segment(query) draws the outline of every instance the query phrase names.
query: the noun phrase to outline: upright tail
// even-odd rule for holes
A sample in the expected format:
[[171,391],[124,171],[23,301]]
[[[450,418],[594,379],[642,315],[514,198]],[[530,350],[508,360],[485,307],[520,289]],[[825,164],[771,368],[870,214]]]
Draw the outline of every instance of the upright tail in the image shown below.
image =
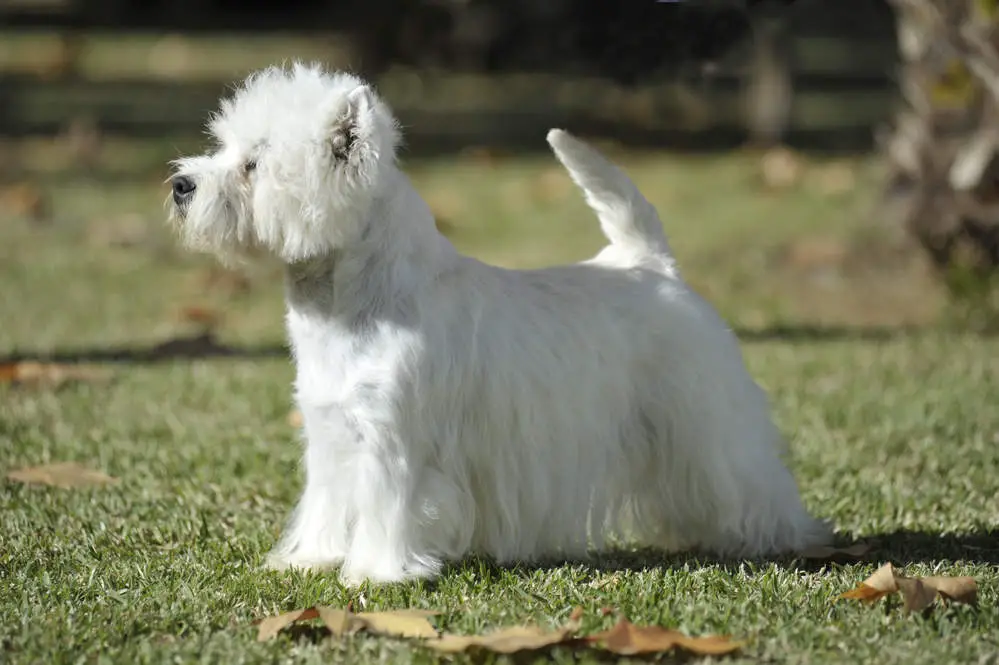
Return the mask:
[[612,245],[617,245],[638,253],[647,254],[672,255],[656,209],[641,193],[627,175],[594,148],[563,130],[553,129],[547,134],[547,139],[557,157],[569,173],[572,179],[584,193],[587,202],[597,215],[603,232]]

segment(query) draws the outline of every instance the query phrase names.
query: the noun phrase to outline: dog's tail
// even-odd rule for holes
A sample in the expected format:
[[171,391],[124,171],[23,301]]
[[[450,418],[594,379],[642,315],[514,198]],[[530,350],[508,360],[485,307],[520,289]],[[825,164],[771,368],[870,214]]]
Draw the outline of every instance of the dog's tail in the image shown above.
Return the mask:
[[547,134],[547,139],[557,157],[569,173],[572,179],[584,193],[586,201],[598,216],[603,232],[611,243],[642,254],[672,255],[655,207],[644,197],[629,177],[594,148],[563,130],[553,129]]

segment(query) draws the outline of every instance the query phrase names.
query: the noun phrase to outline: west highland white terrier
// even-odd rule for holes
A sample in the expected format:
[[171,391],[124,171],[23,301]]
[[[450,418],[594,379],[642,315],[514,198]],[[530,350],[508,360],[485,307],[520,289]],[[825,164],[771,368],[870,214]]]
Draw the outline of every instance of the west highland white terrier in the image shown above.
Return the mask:
[[345,581],[395,581],[436,575],[444,563],[475,553],[506,563],[552,556],[575,558],[606,547],[608,536],[671,550],[696,548],[731,556],[754,556],[799,550],[829,541],[831,528],[805,511],[794,479],[782,461],[783,441],[771,418],[767,397],[747,372],[736,338],[714,310],[682,281],[656,211],[625,174],[591,147],[558,129],[547,140],[594,211],[609,242],[594,258],[572,265],[521,271],[498,268],[462,255],[436,229],[433,215],[396,163],[400,132],[391,111],[367,83],[353,76],[302,65],[264,70],[249,77],[209,123],[218,148],[203,156],[178,160],[172,182],[174,216],[188,245],[228,258],[261,247],[286,265],[287,323],[297,370],[294,393],[305,423],[305,489],[284,535],[268,560],[273,567],[340,567]]

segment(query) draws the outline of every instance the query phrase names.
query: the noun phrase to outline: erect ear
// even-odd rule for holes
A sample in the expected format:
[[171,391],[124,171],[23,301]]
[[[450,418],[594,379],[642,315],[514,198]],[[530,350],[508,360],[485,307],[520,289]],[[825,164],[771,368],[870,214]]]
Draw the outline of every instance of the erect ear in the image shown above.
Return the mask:
[[374,121],[374,94],[370,87],[362,84],[347,94],[344,104],[331,126],[330,133],[330,143],[334,160],[347,160],[358,142],[364,140],[372,130],[371,126]]

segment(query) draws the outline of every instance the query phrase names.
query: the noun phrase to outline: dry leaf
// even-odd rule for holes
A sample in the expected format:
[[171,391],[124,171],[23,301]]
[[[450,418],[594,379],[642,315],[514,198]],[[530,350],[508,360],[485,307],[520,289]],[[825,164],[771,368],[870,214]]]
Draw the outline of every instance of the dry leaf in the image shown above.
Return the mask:
[[420,610],[404,610],[355,614],[347,610],[321,606],[317,606],[301,610],[297,610],[261,620],[258,625],[258,641],[266,641],[274,638],[280,631],[296,622],[320,618],[325,626],[336,637],[364,631],[377,635],[413,638],[436,638],[438,634],[427,619],[437,613]]
[[64,462],[25,468],[8,472],[6,477],[12,481],[30,484],[40,484],[66,488],[74,488],[115,483],[116,479],[99,471],[87,468],[74,462]]
[[378,635],[412,638],[438,638],[438,633],[427,619],[437,613],[418,610],[404,610],[355,614],[347,610],[325,607],[317,607],[320,618],[333,635],[338,637],[363,631]]
[[904,608],[908,611],[921,611],[933,605],[938,597],[949,601],[970,604],[977,603],[977,583],[973,578],[936,576],[924,578],[909,577],[898,574],[890,563],[886,563],[856,588],[840,595],[840,599],[855,599],[871,602],[896,592],[902,595]]
[[553,646],[568,644],[575,640],[574,635],[579,629],[583,611],[582,607],[576,607],[570,615],[568,623],[559,628],[552,630],[536,626],[519,626],[502,629],[483,635],[443,635],[439,638],[425,642],[425,646],[444,653],[458,653],[473,649],[479,649],[501,654],[508,654],[545,649]]
[[25,217],[37,221],[47,219],[49,212],[49,204],[43,192],[34,184],[23,182],[3,187],[0,191],[0,210],[15,216]]
[[722,655],[734,652],[743,646],[742,642],[734,641],[725,636],[690,637],[681,632],[656,626],[638,626],[622,617],[611,629],[585,637],[586,642],[599,645],[605,650],[618,655],[630,655],[662,653],[679,648],[698,655]]
[[807,559],[815,559],[822,560],[843,557],[857,558],[861,557],[870,551],[870,546],[865,543],[855,543],[846,547],[819,546],[806,549],[799,554]]
[[974,578],[965,576],[952,577],[936,576],[921,578],[923,584],[935,590],[940,596],[949,601],[973,605],[977,603],[977,584]]
[[219,326],[222,320],[223,316],[220,312],[207,308],[199,306],[185,306],[179,311],[178,318],[182,321],[195,324],[207,329],[213,329]]
[[936,600],[937,594],[935,590],[927,586],[918,578],[911,578],[897,577],[895,581],[896,585],[901,593],[906,611],[921,611],[931,606]]
[[527,651],[535,651],[566,643],[571,640],[576,628],[572,626],[566,626],[553,630],[549,630],[535,626],[515,626],[479,636],[443,635],[438,639],[426,641],[424,645],[437,651],[447,653],[458,653],[473,649],[481,649],[500,654],[510,654]]
[[17,361],[0,364],[0,383],[8,383],[34,387],[57,388],[69,383],[82,383],[103,382],[110,378],[110,373],[106,370],[92,366],[76,364],[45,363],[33,361]]
[[878,569],[866,580],[852,590],[840,595],[839,598],[846,599],[855,599],[865,601],[873,601],[898,591],[894,569],[891,563],[886,563]]
[[313,619],[319,617],[318,609],[313,607],[281,614],[276,616],[268,617],[263,619],[258,622],[258,632],[257,641],[260,642],[268,641],[276,637],[280,631],[296,622]]
[[297,429],[302,427],[304,424],[304,419],[302,413],[298,409],[294,409],[290,411],[287,417],[288,424],[292,427]]

